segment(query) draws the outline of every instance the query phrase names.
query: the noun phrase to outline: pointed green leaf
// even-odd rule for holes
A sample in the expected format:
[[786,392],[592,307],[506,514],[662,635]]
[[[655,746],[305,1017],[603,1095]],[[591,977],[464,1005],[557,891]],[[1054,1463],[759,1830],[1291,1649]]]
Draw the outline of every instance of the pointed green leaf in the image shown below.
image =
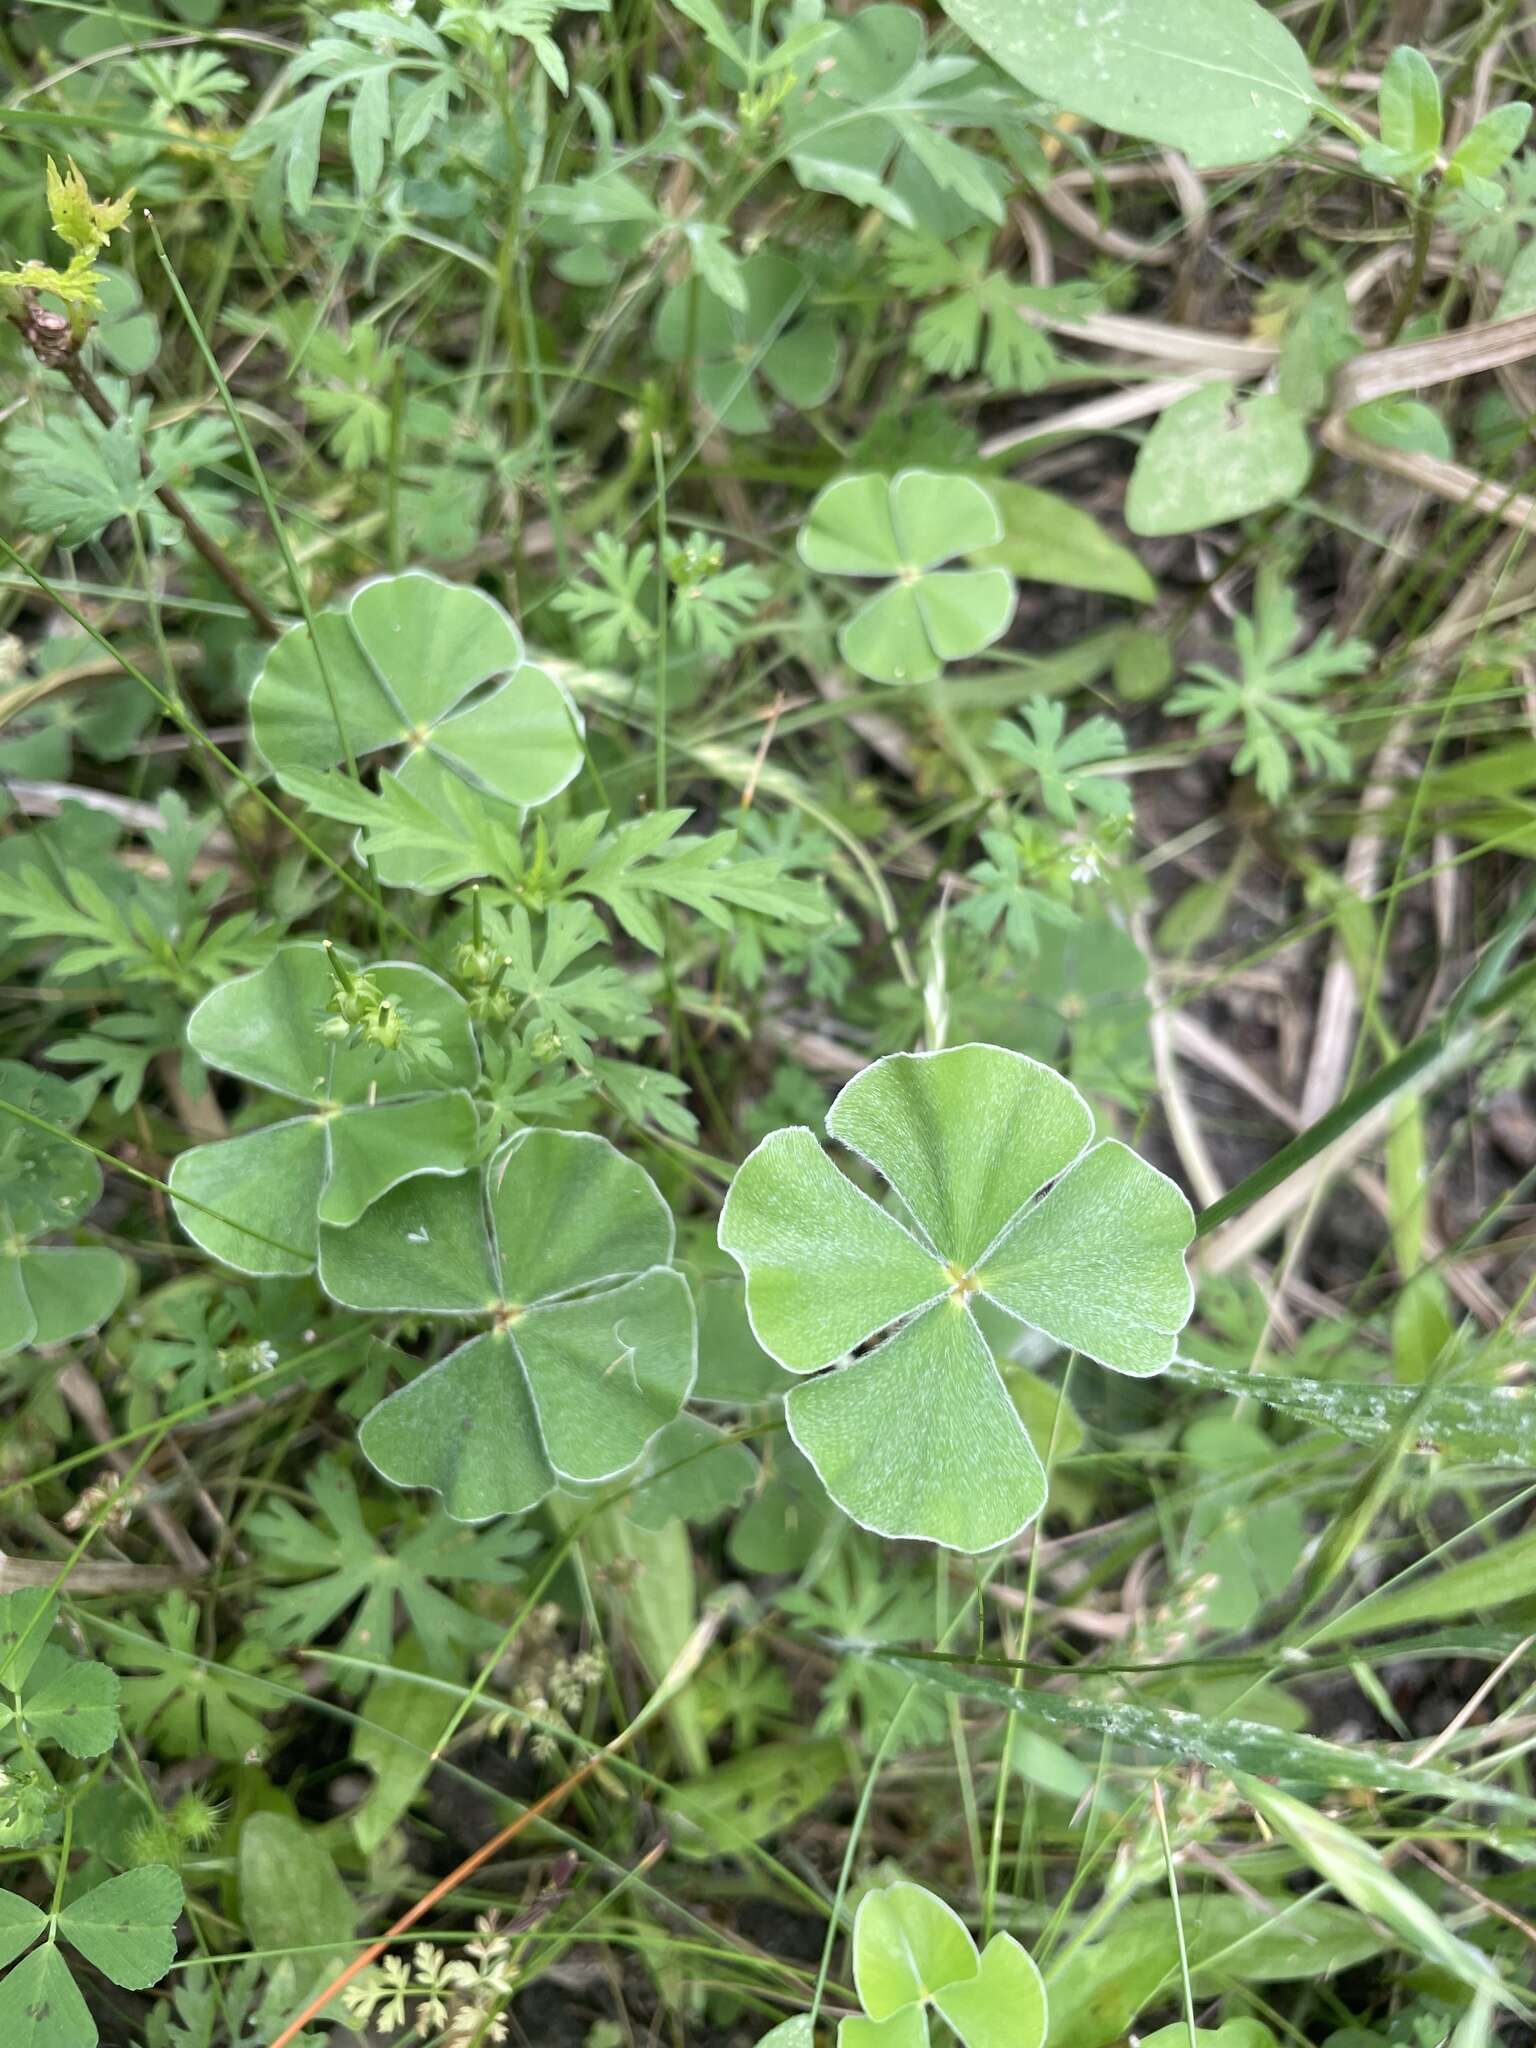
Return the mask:
[[991,58],[1043,100],[1112,130],[1177,148],[1198,168],[1262,161],[1279,153],[1303,134],[1320,102],[1305,52],[1285,25],[1256,0],[1127,0],[1093,18],[1074,0],[943,0],[944,10]]
[[961,1302],[946,1298],[900,1327],[881,1347],[791,1390],[785,1410],[794,1441],[816,1469],[834,1500],[856,1521],[886,1537],[926,1539],[966,1553],[984,1552],[1012,1539],[1041,1512],[1047,1492],[1043,1468],[976,1324]]
[[977,1283],[990,1298],[1019,1319],[1115,1370],[1138,1375],[1163,1371],[1173,1356],[1176,1337],[1193,1309],[1193,1293],[1183,1258],[1194,1233],[1194,1218],[1186,1198],[1171,1181],[1116,1140],[1097,1145],[1063,1175],[1040,1202],[1026,1212],[978,1268]]
[[1030,1199],[1084,1151],[1093,1136],[1093,1116],[1076,1089],[1051,1069],[1025,1056],[988,1045],[969,1045],[938,1054],[893,1054],[867,1068],[843,1088],[826,1120],[829,1134],[871,1163],[894,1188],[940,1258],[966,1274]]
[[66,1907],[59,1918],[59,1931],[80,1953],[114,1983],[126,1989],[143,1989],[158,1982],[174,1962],[176,1951],[175,1925],[184,1905],[183,1885],[173,1871],[162,1865],[148,1865],[107,1880]]
[[7,2048],[94,2048],[99,2038],[96,2026],[57,1946],[51,1942],[27,1955],[0,1983],[0,2038]]
[[855,1918],[853,1941],[853,1972],[860,2001],[870,2019],[884,2020],[908,2005],[928,2000],[945,1987],[966,1983],[977,1976],[979,1965],[975,1944],[960,1918],[933,1893],[913,1883],[900,1881],[865,1893]]
[[1204,1715],[1178,1708],[1094,1699],[1010,1684],[999,1676],[883,1651],[877,1653],[909,1679],[939,1692],[1005,1709],[1030,1726],[1054,1730],[1083,1728],[1105,1741],[1165,1759],[1196,1763],[1229,1776],[1244,1771],[1317,1793],[1355,1788],[1453,1802],[1469,1800],[1536,1816],[1536,1801],[1505,1787],[1396,1759],[1370,1744],[1342,1745],[1252,1720]]
[[1452,1933],[1440,1913],[1395,1875],[1376,1849],[1347,1828],[1300,1801],[1255,1778],[1236,1775],[1233,1782],[1258,1813],[1329,1883],[1362,1914],[1389,1927],[1407,1951],[1445,1970],[1474,1989],[1487,1992],[1509,2010],[1524,2010],[1512,1987],[1505,1984],[1484,1954]]
[[1167,408],[1141,445],[1128,489],[1124,516],[1133,533],[1146,536],[1182,534],[1235,520],[1296,497],[1305,486],[1313,458],[1304,422],[1277,395],[1264,393],[1241,398],[1232,384],[1218,381],[1204,385]]
[[299,1996],[332,1972],[353,1939],[358,1909],[317,1831],[280,1812],[256,1811],[240,1827],[237,1864],[240,1914],[253,1948],[266,1951],[297,1951],[292,1960],[293,1992]]
[[8,1357],[30,1345],[37,1330],[37,1319],[22,1270],[20,1246],[0,1247],[0,1358]]
[[1383,70],[1378,99],[1381,141],[1388,149],[1408,155],[1434,157],[1442,138],[1441,100],[1437,77],[1426,56],[1406,43],[1393,49]]
[[720,1216],[719,1241],[745,1272],[747,1307],[754,1333],[770,1355],[794,1372],[812,1372],[840,1357],[900,1317],[938,1298],[947,1286],[939,1263],[892,1217],[864,1195],[836,1168],[809,1131],[793,1127],[766,1137],[737,1172]]
[[1008,1933],[998,1933],[983,1952],[975,1978],[939,1989],[934,1998],[935,2006],[967,2048],[1043,2048],[1047,2031],[1046,1991],[1036,1966],[1021,1945]]
[[55,1597],[46,1587],[20,1590],[0,1597],[0,1689],[15,1692],[23,1688],[35,1664],[49,1642],[56,1609]]
[[0,1890],[0,1968],[7,1966],[30,1947],[48,1926],[48,1916],[42,1909],[18,1893]]
[[1107,593],[1147,604],[1155,599],[1158,588],[1132,551],[1115,541],[1092,515],[1068,499],[1035,487],[1004,480],[990,486],[1003,524],[1003,539],[976,554],[977,563],[1003,567],[1015,578]]

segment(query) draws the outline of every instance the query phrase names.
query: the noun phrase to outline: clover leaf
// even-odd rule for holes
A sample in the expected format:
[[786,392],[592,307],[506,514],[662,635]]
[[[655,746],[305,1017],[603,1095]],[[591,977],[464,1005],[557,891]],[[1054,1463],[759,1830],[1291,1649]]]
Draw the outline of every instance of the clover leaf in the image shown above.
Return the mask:
[[0,1984],[0,2039],[17,2048],[96,2048],[98,2031],[58,1945],[60,1936],[116,1985],[131,1990],[147,1989],[165,1975],[176,1955],[175,1925],[185,1901],[181,1881],[165,1865],[147,1865],[108,1879],[51,1915],[18,1894],[0,1894],[0,1965],[24,1957]]
[[473,1522],[530,1509],[557,1487],[606,1481],[633,1466],[657,1432],[676,1415],[696,1376],[696,1335],[691,1295],[671,1261],[674,1235],[671,1214],[647,1172],[597,1135],[534,1128],[518,1132],[493,1155],[483,1173],[413,1180],[387,1194],[351,1230],[321,1229],[320,1284],[340,1304],[359,1310],[486,1320],[490,1326],[377,1406],[361,1425],[360,1446],[379,1472],[397,1485],[434,1489],[454,1519]]
[[839,2048],[928,2048],[927,2008],[935,2007],[966,2048],[1042,2048],[1047,2026],[1046,1994],[1038,1972],[1025,1950],[1008,1933],[997,1934],[981,1954],[957,1914],[921,1886],[902,1881],[866,1893],[856,1916],[853,1941],[854,1979],[865,2017],[845,2018],[838,2031]]
[[842,477],[819,493],[799,534],[799,552],[806,565],[822,574],[893,579],[856,611],[839,632],[839,648],[852,668],[873,680],[888,683],[928,682],[938,677],[946,663],[976,653],[997,640],[1009,624],[1015,600],[1014,578],[1000,566],[950,570],[940,565],[1000,541],[1004,531],[996,505],[982,485],[970,477],[912,469],[890,478],[874,473]]
[[304,1113],[231,1138],[191,1148],[174,1160],[169,1182],[179,1222],[190,1238],[226,1264],[255,1275],[302,1274],[313,1266],[319,1224],[352,1224],[386,1191],[414,1174],[461,1172],[475,1155],[478,1118],[467,1090],[479,1079],[480,1065],[466,1004],[439,976],[411,964],[387,962],[368,969],[366,979],[397,1020],[400,1048],[379,1054],[323,1034],[337,983],[323,945],[298,942],[280,947],[264,967],[215,989],[194,1011],[187,1025],[189,1044],[208,1063],[305,1105]]
[[[384,749],[398,749],[394,771],[410,795],[444,809],[459,784],[516,810],[546,803],[575,776],[581,761],[581,718],[560,684],[542,669],[525,662],[522,638],[510,617],[487,594],[417,570],[365,583],[343,607],[319,613],[313,636],[307,624],[292,627],[272,648],[253,689],[250,710],[254,739],[280,781],[301,789],[310,803],[324,800],[320,772]],[[393,886],[442,889],[475,870],[442,857],[394,855],[379,861],[380,879]]]
[[55,1127],[57,1135],[0,1108],[0,1358],[27,1347],[54,1346],[98,1327],[117,1306],[126,1284],[129,1267],[117,1253],[103,1247],[39,1246],[32,1240],[62,1227],[80,1224],[102,1192],[102,1175],[93,1154],[68,1138],[89,1107],[89,1091],[16,1060],[0,1060],[0,1101]]
[[1193,1234],[1192,1211],[1175,1185],[1116,1139],[1092,1144],[1093,1116],[1077,1089],[1045,1065],[994,1045],[972,1044],[933,1054],[895,1054],[876,1062],[842,1089],[826,1119],[829,1133],[884,1176],[901,1202],[900,1215],[875,1203],[838,1169],[806,1127],[772,1132],[739,1169],[720,1216],[719,1241],[745,1271],[748,1314],[763,1349],[803,1379],[786,1397],[788,1427],[834,1499],[859,1523],[889,1537],[916,1537],[973,1553],[1010,1541],[1044,1506],[1045,1475],[970,1306],[978,1295],[1041,1333],[1122,1373],[1143,1376],[1164,1370],[1193,1304],[1183,1253]]
[[813,311],[797,318],[807,288],[804,274],[791,260],[765,249],[741,266],[746,303],[735,308],[707,288],[683,282],[663,298],[655,324],[656,347],[663,360],[674,363],[693,357],[696,394],[723,427],[737,433],[758,433],[770,426],[772,395],[799,411],[821,404],[835,388],[840,366],[840,348],[835,324],[827,314]]

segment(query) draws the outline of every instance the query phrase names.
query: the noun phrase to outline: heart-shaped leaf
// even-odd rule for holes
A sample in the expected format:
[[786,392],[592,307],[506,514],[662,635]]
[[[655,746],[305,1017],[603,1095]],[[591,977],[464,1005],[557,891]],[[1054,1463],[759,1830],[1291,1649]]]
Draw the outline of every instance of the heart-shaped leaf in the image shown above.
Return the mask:
[[367,976],[405,1025],[401,1048],[381,1056],[329,1037],[321,1030],[335,985],[324,947],[304,942],[282,946],[264,968],[215,989],[187,1022],[189,1043],[209,1063],[308,1106],[307,1114],[181,1153],[172,1165],[170,1184],[179,1222],[190,1237],[224,1263],[255,1274],[303,1273],[314,1261],[319,1223],[350,1224],[392,1187],[416,1174],[460,1172],[474,1156],[478,1125],[469,1090],[481,1068],[466,1005],[448,985],[425,968],[390,962],[368,969]]
[[945,1987],[975,1979],[979,1966],[976,1948],[970,1934],[954,1911],[927,1889],[904,1880],[866,1893],[856,1914],[853,1939],[853,1972],[860,2003],[871,2020],[884,2021],[909,2005],[924,2003]]
[[823,574],[895,579],[863,605],[842,628],[838,644],[851,667],[874,680],[889,683],[933,681],[946,663],[980,651],[1006,631],[1015,602],[1015,584],[1005,568],[946,569],[939,565],[994,545],[1003,538],[1003,524],[993,499],[979,481],[965,476],[909,469],[891,478],[872,473],[843,477],[819,493],[799,534],[799,551],[807,566]]
[[1048,1067],[996,1046],[970,1045],[931,1055],[890,1055],[846,1085],[828,1115],[828,1132],[883,1174],[902,1203],[906,1220],[877,1205],[834,1165],[809,1129],[786,1129],[768,1136],[738,1171],[721,1215],[718,1241],[744,1269],[749,1316],[759,1343],[792,1372],[814,1375],[786,1399],[790,1431],[836,1501],[855,1519],[885,1536],[922,1538],[974,1553],[1007,1542],[1041,1510],[1046,1492],[1042,1467],[970,1308],[980,1295],[1015,1319],[1117,1371],[1140,1376],[1164,1370],[1193,1303],[1183,1255],[1194,1231],[1189,1203],[1168,1179],[1115,1139],[1092,1145],[1093,1117],[1078,1091]]
[[1304,50],[1287,28],[1257,0],[1120,0],[1116,7],[1091,16],[1074,0],[941,0],[945,11],[990,57],[1044,100],[1120,133],[1166,144],[1202,167],[1260,161],[1275,155],[1303,133],[1320,102]]
[[176,1950],[175,1924],[184,1906],[183,1886],[174,1872],[164,1865],[147,1865],[111,1878],[68,1905],[59,1916],[58,1931],[90,1962],[115,1984],[127,1989],[144,1989],[159,1981],[174,1962]]
[[[312,636],[308,625],[293,626],[273,647],[253,690],[250,711],[255,741],[282,781],[286,771],[318,771],[389,748],[401,783],[415,797],[430,804],[445,785],[467,784],[492,805],[506,805],[508,824],[515,829],[519,810],[547,802],[573,778],[581,762],[581,719],[565,692],[546,671],[525,662],[522,638],[510,617],[486,594],[418,570],[365,583],[342,609],[320,613]],[[379,862],[380,878],[392,885],[441,889],[474,872],[473,862],[395,855]]]
[[821,404],[836,386],[841,355],[835,322],[825,313],[803,311],[808,280],[796,264],[773,250],[761,250],[742,265],[745,305],[734,308],[707,288],[685,283],[673,288],[661,302],[655,326],[656,349],[665,361],[677,363],[692,355],[696,395],[723,427],[738,433],[761,433],[771,424],[773,395],[799,411]]
[[671,1214],[646,1171],[597,1135],[528,1129],[507,1140],[481,1174],[415,1179],[389,1193],[351,1230],[321,1229],[319,1279],[332,1298],[354,1309],[488,1319],[490,1327],[379,1405],[364,1422],[359,1442],[372,1464],[394,1483],[437,1490],[452,1516],[470,1522],[530,1508],[562,1482],[588,1485],[628,1470],[680,1407],[696,1375],[696,1339],[691,1295],[672,1266],[673,1228]]
[[99,2038],[97,2028],[57,1946],[51,1941],[24,1958],[0,1983],[0,2038],[7,2048],[94,2048]]
[[1132,532],[1150,537],[1180,534],[1237,519],[1290,500],[1304,488],[1311,466],[1311,449],[1303,419],[1277,395],[1265,393],[1242,397],[1230,383],[1214,380],[1177,401],[1163,413],[1139,450],[1127,493],[1125,515]]

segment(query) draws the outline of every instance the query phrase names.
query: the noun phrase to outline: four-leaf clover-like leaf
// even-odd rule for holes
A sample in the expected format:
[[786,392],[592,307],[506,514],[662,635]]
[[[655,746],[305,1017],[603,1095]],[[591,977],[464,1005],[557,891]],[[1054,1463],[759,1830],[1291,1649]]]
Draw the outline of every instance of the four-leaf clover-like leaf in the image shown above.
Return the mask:
[[[253,737],[278,776],[324,807],[316,773],[385,749],[399,750],[394,767],[403,786],[418,799],[449,811],[465,784],[486,800],[519,810],[547,802],[576,775],[581,761],[581,718],[561,685],[541,668],[525,662],[522,636],[507,613],[485,593],[415,570],[365,583],[341,609],[320,612],[314,626],[295,625],[273,647],[252,692],[250,709]],[[380,863],[380,877],[390,885],[440,889],[473,870],[448,861],[394,857]]]
[[395,1484],[438,1491],[452,1517],[471,1522],[531,1508],[558,1486],[583,1486],[615,1477],[638,1461],[653,1436],[676,1415],[695,1378],[697,1335],[687,1282],[670,1264],[675,1236],[671,1212],[645,1170],[597,1135],[534,1128],[518,1132],[493,1155],[483,1174],[414,1179],[389,1193],[352,1229],[321,1231],[319,1278],[332,1299],[357,1310],[483,1319],[490,1326],[374,1408],[361,1427],[360,1446],[379,1472]]
[[[306,1105],[301,1114],[234,1137],[191,1148],[174,1160],[169,1181],[180,1225],[194,1241],[229,1266],[257,1275],[302,1274],[313,1266],[319,1223],[347,1226],[388,1190],[414,1174],[459,1174],[475,1156],[478,1117],[468,1091],[479,1078],[480,1064],[467,1007],[449,985],[428,970],[400,962],[369,967],[368,978],[405,1021],[402,1050],[380,1055],[321,1034],[336,983],[322,945],[298,942],[281,947],[263,968],[225,984],[203,1000],[188,1021],[189,1044],[208,1063]],[[412,1056],[413,1037],[431,1059]]]
[[[89,1105],[89,1091],[18,1061],[0,1060],[0,1358],[26,1347],[56,1345],[97,1327],[114,1310],[124,1291],[129,1267],[114,1250],[92,1246],[42,1246],[32,1241],[50,1232],[80,1224],[102,1194],[102,1172],[91,1153],[68,1138]],[[6,1103],[57,1129],[56,1136],[4,1108]]]
[[838,2048],[929,2048],[928,2008],[935,2007],[966,2048],[1041,2048],[1047,2033],[1047,2004],[1044,1986],[1030,1956],[1012,1936],[999,1932],[981,1953],[960,1918],[936,1896],[919,1885],[900,1881],[867,1893],[856,1914],[853,1941],[854,1980],[865,2016],[846,2017],[839,2025]]
[[996,641],[1007,628],[1015,602],[1014,578],[1001,566],[955,569],[940,566],[998,542],[1003,536],[1003,524],[994,500],[980,483],[967,476],[908,469],[891,478],[875,473],[843,477],[822,490],[799,534],[799,552],[807,566],[823,574],[890,580],[841,627],[838,646],[851,667],[873,680],[891,684],[933,681],[948,662],[972,655]]
[[826,1119],[829,1133],[876,1169],[899,1197],[900,1214],[878,1205],[835,1165],[811,1130],[799,1126],[771,1133],[739,1169],[720,1217],[719,1243],[743,1267],[751,1326],[766,1351],[804,1379],[786,1397],[789,1429],[836,1501],[856,1520],[877,1532],[979,1553],[1011,1540],[1044,1506],[1044,1472],[970,1307],[981,1296],[1017,1320],[1121,1373],[1143,1376],[1164,1370],[1193,1305],[1183,1254],[1194,1233],[1191,1208],[1175,1185],[1116,1139],[1093,1143],[1093,1116],[1077,1089],[1045,1065],[995,1046],[976,1044],[931,1054],[896,1054],[876,1062],[843,1088]]
[[835,322],[824,312],[797,313],[806,293],[806,280],[798,266],[780,254],[765,249],[742,265],[745,305],[734,308],[706,288],[687,282],[676,287],[661,302],[655,328],[657,351],[669,363],[693,356],[697,396],[723,426],[737,433],[761,433],[771,424],[771,408],[761,386],[798,411],[822,404],[836,385],[841,360]]

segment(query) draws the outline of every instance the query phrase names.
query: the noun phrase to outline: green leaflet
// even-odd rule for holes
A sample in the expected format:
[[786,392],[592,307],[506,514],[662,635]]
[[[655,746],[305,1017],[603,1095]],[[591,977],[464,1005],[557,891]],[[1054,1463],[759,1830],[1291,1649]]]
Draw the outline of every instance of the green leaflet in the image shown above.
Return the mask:
[[468,1091],[480,1077],[480,1063],[466,1005],[448,984],[426,969],[393,961],[370,967],[366,974],[406,1023],[401,1051],[379,1055],[322,1034],[335,984],[323,946],[301,941],[281,947],[265,967],[214,990],[188,1019],[188,1040],[205,1061],[305,1105],[309,1113],[178,1154],[169,1177],[178,1218],[188,1236],[226,1264],[256,1275],[303,1273],[314,1262],[320,1224],[349,1225],[391,1188],[415,1174],[460,1172],[474,1156],[479,1123]]
[[1374,1847],[1310,1806],[1254,1778],[1238,1777],[1234,1781],[1256,1811],[1361,1913],[1389,1927],[1405,1950],[1447,1971],[1476,1990],[1486,1992],[1507,2009],[1523,2013],[1527,2010],[1512,1988],[1503,1982],[1486,1956],[1451,1932],[1436,1910],[1397,1877]]
[[[310,771],[305,797],[315,802],[314,773],[383,749],[392,749],[400,784],[430,806],[466,784],[516,829],[518,809],[547,802],[575,776],[581,761],[581,719],[562,687],[542,669],[525,662],[522,638],[512,620],[487,595],[419,570],[365,583],[342,609],[319,613],[313,637],[307,625],[294,626],[272,649],[253,690],[250,709],[253,736],[281,782],[287,770]],[[439,891],[477,871],[474,864],[442,858],[399,855],[379,862],[383,882]],[[503,678],[487,695],[481,686]]]
[[1182,1256],[1194,1229],[1189,1206],[1172,1183],[1115,1140],[1091,1145],[1092,1115],[1072,1085],[1038,1062],[995,1046],[971,1045],[932,1055],[893,1055],[865,1070],[838,1095],[827,1129],[888,1179],[909,1221],[863,1196],[803,1127],[771,1134],[739,1169],[720,1218],[719,1241],[746,1273],[748,1314],[763,1349],[796,1374],[821,1373],[790,1391],[786,1409],[792,1434],[839,1504],[878,1534],[924,1538],[973,1553],[1009,1540],[1041,1510],[1046,1492],[1039,1461],[970,1308],[976,1298],[1119,1371],[1140,1375],[1164,1369],[1193,1302]]
[[875,473],[843,477],[820,492],[799,534],[799,552],[806,565],[820,574],[891,579],[842,626],[838,642],[845,659],[860,673],[882,683],[915,683],[936,680],[947,662],[977,653],[998,639],[1007,628],[1016,599],[1013,579],[1003,567],[955,569],[943,565],[993,546],[1004,538],[1003,522],[988,491],[973,478],[913,469],[888,478]]
[[631,1468],[690,1392],[697,1365],[692,1296],[672,1265],[673,1227],[670,1212],[644,1169],[596,1135],[525,1129],[500,1148],[482,1174],[418,1178],[394,1189],[349,1230],[321,1229],[319,1279],[334,1300],[366,1312],[413,1312],[489,1321],[490,1327],[376,1407],[363,1424],[359,1442],[372,1463],[395,1484],[435,1489],[455,1519],[477,1521],[530,1508],[563,1481],[586,1486]]
[[1127,1702],[1106,1703],[1007,1683],[947,1665],[880,1651],[876,1653],[914,1681],[1003,1709],[1046,1728],[1081,1727],[1126,1747],[1204,1765],[1229,1775],[1252,1772],[1313,1791],[1354,1787],[1453,1801],[1473,1800],[1536,1817],[1536,1800],[1468,1777],[1397,1761],[1362,1743],[1346,1747],[1260,1723],[1227,1718],[1216,1719],[1178,1709]]
[[1113,130],[1171,146],[1201,167],[1259,161],[1276,155],[1304,132],[1320,102],[1304,51],[1289,30],[1257,0],[1122,0],[1113,8],[1090,16],[1073,0],[941,0],[945,11],[986,53],[1041,98]]

